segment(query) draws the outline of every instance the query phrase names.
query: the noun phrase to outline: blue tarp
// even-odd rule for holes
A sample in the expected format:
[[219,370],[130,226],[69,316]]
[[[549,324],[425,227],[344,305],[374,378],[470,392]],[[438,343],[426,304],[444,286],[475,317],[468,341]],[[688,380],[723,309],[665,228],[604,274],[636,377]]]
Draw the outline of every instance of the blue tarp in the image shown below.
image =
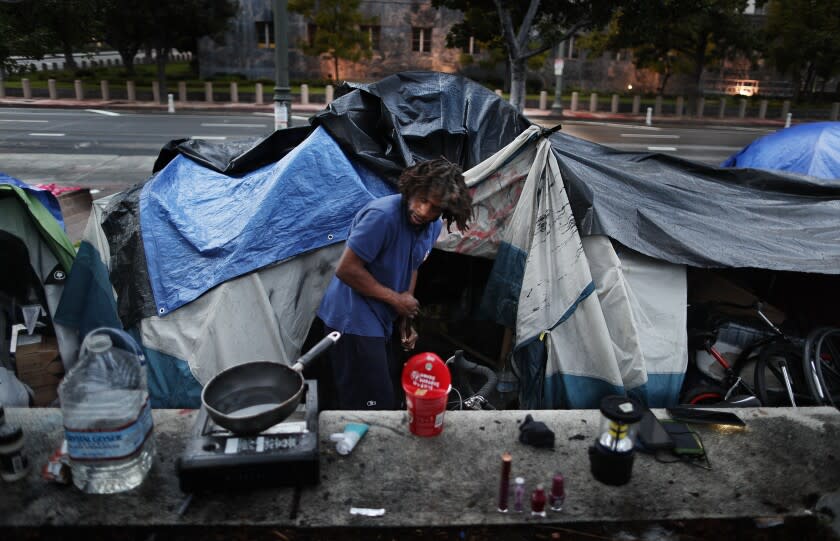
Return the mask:
[[393,187],[360,166],[352,164],[327,132],[320,128],[281,160],[238,177],[229,176],[207,168],[183,156],[177,156],[144,186],[140,198],[140,222],[150,281],[158,314],[166,314],[195,299],[212,287],[270,264],[346,239],[350,224],[355,213],[370,200],[396,192]]
[[784,171],[793,172],[826,179],[840,179],[840,122],[817,122],[783,129],[754,141],[722,163],[721,167],[732,167]]

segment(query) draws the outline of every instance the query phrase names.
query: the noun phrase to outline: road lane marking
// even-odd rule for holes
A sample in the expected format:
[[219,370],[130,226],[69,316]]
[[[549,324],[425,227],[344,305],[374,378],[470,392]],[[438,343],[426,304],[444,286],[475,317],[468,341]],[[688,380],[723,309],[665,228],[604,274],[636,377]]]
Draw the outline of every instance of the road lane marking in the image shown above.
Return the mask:
[[191,136],[190,139],[195,139],[214,140],[225,140],[228,138],[225,136]]
[[63,133],[30,133],[27,135],[31,136],[50,137],[62,137],[66,135]]
[[85,109],[85,111],[104,115],[109,116],[121,116],[121,114],[116,112],[104,110],[92,109]]
[[[252,113],[256,116],[263,116],[274,117],[274,113],[264,112],[254,112],[256,113]],[[308,121],[310,117],[301,116],[297,115],[292,115],[291,118],[295,120],[306,121]],[[314,116],[314,112],[312,116]]]
[[18,119],[0,119],[0,122],[11,122],[32,123],[46,123],[50,121],[46,120],[38,120]]
[[679,139],[680,137],[679,135],[665,134],[629,134],[623,133],[619,136],[630,138],[649,138],[672,139]]
[[249,128],[259,128],[264,129],[266,126],[266,124],[260,124],[228,123],[202,123],[201,126],[204,127],[226,127]]
[[652,151],[668,151],[673,152],[678,151],[676,147],[654,146],[649,146],[648,145],[647,150]]
[[[624,123],[600,122],[580,121],[569,120],[560,122],[564,125],[580,125],[584,126],[588,125],[592,126],[613,127],[619,127],[625,129],[634,129],[652,131],[661,131],[663,128],[653,126],[635,125]],[[538,120],[546,120],[539,117],[534,117],[529,119],[535,122]]]

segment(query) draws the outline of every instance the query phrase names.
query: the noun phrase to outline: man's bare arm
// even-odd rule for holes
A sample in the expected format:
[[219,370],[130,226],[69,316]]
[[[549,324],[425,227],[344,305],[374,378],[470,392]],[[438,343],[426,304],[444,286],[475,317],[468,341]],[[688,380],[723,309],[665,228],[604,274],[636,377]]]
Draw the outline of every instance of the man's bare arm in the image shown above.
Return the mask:
[[385,302],[393,307],[401,317],[414,317],[419,309],[419,304],[412,294],[416,279],[416,272],[412,276],[410,290],[405,292],[397,292],[383,285],[376,280],[365,267],[365,262],[354,253],[349,247],[345,247],[336,270],[336,276],[342,281],[361,295]]

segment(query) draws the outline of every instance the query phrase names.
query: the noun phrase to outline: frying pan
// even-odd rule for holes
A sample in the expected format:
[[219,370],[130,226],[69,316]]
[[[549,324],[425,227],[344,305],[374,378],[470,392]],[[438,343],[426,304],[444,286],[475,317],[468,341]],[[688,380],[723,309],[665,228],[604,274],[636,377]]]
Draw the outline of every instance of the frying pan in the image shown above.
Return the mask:
[[297,360],[291,367],[281,363],[272,361],[255,361],[243,363],[224,370],[212,378],[202,389],[202,403],[208,414],[216,424],[237,434],[247,435],[258,433],[286,419],[296,408],[304,391],[304,381],[302,370],[307,363],[334,345],[341,335],[337,332],[331,332]]

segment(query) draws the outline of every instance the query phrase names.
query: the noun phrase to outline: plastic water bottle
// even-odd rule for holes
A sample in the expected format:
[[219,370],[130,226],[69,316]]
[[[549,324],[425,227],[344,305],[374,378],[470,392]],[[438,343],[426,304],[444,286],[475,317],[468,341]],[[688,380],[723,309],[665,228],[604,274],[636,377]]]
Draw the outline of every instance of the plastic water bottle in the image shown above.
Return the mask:
[[[105,494],[129,490],[141,484],[151,467],[154,453],[153,423],[147,388],[145,360],[141,350],[130,336],[122,331],[99,327],[86,336],[81,347],[78,362],[66,375],[59,388],[59,394],[73,481],[78,488],[87,493]],[[114,345],[114,339],[122,342],[122,348]]]

